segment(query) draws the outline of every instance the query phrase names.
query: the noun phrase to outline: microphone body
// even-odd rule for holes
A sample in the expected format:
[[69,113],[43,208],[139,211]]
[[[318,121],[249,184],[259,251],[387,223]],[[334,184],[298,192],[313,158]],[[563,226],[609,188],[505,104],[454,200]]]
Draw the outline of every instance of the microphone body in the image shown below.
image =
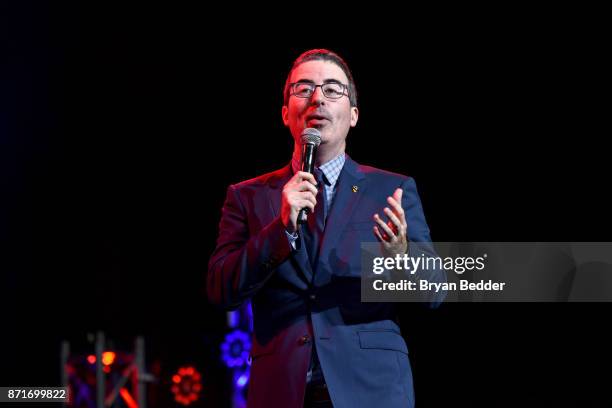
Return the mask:
[[[301,171],[311,173],[311,175],[314,171],[316,159],[317,149],[321,141],[320,133],[317,129],[311,128],[305,128],[302,133],[302,152]],[[304,224],[307,220],[308,208],[304,208],[299,211],[297,219],[297,224]]]

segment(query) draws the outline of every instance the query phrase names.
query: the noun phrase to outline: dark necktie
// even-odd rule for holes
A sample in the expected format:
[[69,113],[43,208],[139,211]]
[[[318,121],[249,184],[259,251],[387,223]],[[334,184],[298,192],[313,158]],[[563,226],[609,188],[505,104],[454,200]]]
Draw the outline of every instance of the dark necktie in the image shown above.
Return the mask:
[[316,267],[325,226],[325,218],[326,198],[324,177],[322,172],[317,168],[314,173],[317,183],[318,192],[316,197],[317,203],[313,213],[309,214],[307,222],[303,227],[303,234],[304,244],[306,248],[313,271]]
[[[318,192],[316,197],[317,203],[313,213],[309,214],[307,223],[303,225],[302,231],[304,243],[313,271],[313,278],[318,259],[319,253],[324,231],[325,223],[326,201],[327,197],[325,183],[325,177],[322,172],[317,168],[314,172],[317,183]],[[313,347],[309,369],[308,381],[312,383],[322,383],[324,380],[317,353],[316,346]]]

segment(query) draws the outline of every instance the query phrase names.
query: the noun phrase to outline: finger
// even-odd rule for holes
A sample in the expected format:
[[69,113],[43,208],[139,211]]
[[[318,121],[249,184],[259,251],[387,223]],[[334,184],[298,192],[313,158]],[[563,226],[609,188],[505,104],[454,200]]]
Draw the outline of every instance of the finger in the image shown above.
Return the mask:
[[303,199],[302,200],[298,200],[296,203],[299,208],[302,209],[307,208],[311,211],[314,211],[314,208],[315,206],[311,201]]
[[312,194],[312,193],[308,191],[306,192],[296,192],[292,193],[289,197],[289,204],[293,207],[299,207],[302,201],[306,201],[310,202],[313,206],[316,205],[316,199]]
[[401,198],[398,202],[397,197],[395,193],[392,197],[387,197],[387,202],[391,205],[393,209],[398,215],[402,215],[404,212],[403,208],[401,204]]
[[381,242],[387,244],[386,240],[385,239],[382,235],[378,227],[374,225],[373,230],[374,234],[380,243]]
[[[393,225],[394,232],[400,236],[403,229],[403,227],[402,223],[400,220],[396,215],[390,208],[386,207],[384,209],[385,214],[389,217],[390,220]],[[397,233],[399,232],[400,234]]]
[[313,184],[306,180],[304,180],[298,184],[297,189],[299,191],[309,191],[313,193],[316,197],[318,190]]
[[300,192],[299,195],[300,199],[309,201],[310,202],[315,206],[317,203],[316,197],[317,196],[313,195],[310,191]]
[[391,207],[392,207],[393,211],[397,217],[400,221],[400,225],[404,226],[406,225],[405,218],[405,214],[403,209],[401,205],[401,201],[397,201],[392,197],[388,197],[387,200]]
[[317,185],[317,182],[313,174],[301,171],[299,171],[295,174],[300,178],[300,181],[306,180],[313,184],[313,185]]
[[397,236],[395,234],[387,224],[382,220],[378,214],[375,214],[374,217],[375,222],[379,225],[388,237],[388,241],[392,241],[397,240]]
[[[378,231],[379,234],[383,242],[387,242],[387,241],[389,238],[386,233],[379,228],[379,227],[375,225],[374,227],[376,231]],[[373,216],[375,222],[379,222],[377,220],[377,214],[375,214],[374,217]]]
[[393,194],[393,198],[398,202],[401,203],[403,191],[401,188],[397,188],[394,192]]

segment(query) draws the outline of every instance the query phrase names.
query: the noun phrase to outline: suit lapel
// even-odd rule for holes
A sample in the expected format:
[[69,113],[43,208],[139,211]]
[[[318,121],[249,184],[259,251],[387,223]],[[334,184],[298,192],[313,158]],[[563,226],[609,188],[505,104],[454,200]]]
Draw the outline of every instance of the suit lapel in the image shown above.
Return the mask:
[[289,165],[288,165],[273,174],[268,181],[267,185],[268,197],[273,216],[275,218],[280,215],[280,208],[282,196],[282,189],[284,185],[288,182],[292,175],[292,172]]
[[[331,251],[335,246],[339,238],[357,205],[358,201],[365,191],[367,187],[365,176],[359,169],[358,164],[347,155],[344,166],[337,182],[336,192],[333,201],[326,223],[319,260],[328,259]],[[319,269],[319,265],[317,265],[317,270]],[[356,191],[353,190],[356,186]]]

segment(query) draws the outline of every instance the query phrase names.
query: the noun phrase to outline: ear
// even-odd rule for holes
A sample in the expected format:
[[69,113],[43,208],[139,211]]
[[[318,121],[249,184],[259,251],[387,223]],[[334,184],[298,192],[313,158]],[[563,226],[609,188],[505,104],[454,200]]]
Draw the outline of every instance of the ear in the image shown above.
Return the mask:
[[357,107],[351,107],[351,116],[350,125],[351,127],[355,127],[357,123],[359,114],[359,111]]
[[282,117],[284,125],[287,127],[289,126],[288,108],[285,104],[282,108]]

